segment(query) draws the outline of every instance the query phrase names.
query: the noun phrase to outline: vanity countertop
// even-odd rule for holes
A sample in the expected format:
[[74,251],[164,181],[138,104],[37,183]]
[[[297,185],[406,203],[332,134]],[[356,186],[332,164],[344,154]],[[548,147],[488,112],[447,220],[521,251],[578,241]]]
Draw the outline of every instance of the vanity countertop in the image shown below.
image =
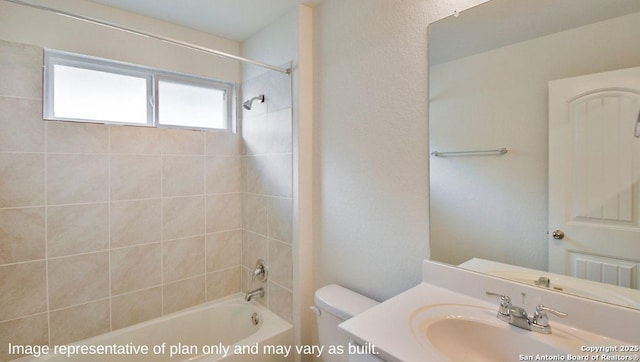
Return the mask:
[[353,340],[363,345],[368,343],[374,347],[375,351],[379,352],[379,357],[387,361],[420,361],[425,359],[425,351],[421,345],[415,341],[410,323],[412,313],[426,305],[458,303],[456,304],[471,304],[497,310],[498,300],[493,305],[480,300],[426,283],[422,283],[348,320],[340,324],[340,328],[346,332]]
[[[423,324],[430,323],[435,319],[419,319],[426,311],[441,307],[443,311],[450,306],[475,309],[482,312],[485,323],[494,324],[493,331],[502,330],[502,336],[511,339],[511,333],[520,335],[519,339],[526,338],[522,348],[529,349],[529,353],[545,353],[546,347],[537,352],[536,348],[530,349],[531,345],[560,346],[553,350],[555,354],[570,353],[588,353],[584,348],[600,345],[634,346],[639,349],[640,331],[636,328],[640,323],[640,311],[603,303],[560,293],[553,293],[546,290],[432,262],[425,260],[422,283],[340,324],[339,328],[348,334],[352,340],[377,353],[377,356],[387,361],[446,361],[446,357],[425,340]],[[563,320],[550,315],[549,320],[553,330],[552,335],[532,332],[512,326],[495,317],[501,299],[486,295],[486,291],[511,296],[513,306],[522,306],[531,315],[536,306],[540,304],[569,313]],[[461,318],[457,315],[439,314],[437,318]],[[475,336],[486,335],[487,328],[473,332]],[[640,357],[640,350],[632,352]]]

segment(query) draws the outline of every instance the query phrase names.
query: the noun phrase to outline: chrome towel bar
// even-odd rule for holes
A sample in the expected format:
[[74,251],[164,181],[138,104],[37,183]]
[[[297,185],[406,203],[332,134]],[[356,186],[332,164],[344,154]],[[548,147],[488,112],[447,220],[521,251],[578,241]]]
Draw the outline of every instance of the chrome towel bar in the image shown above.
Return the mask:
[[435,151],[431,152],[431,155],[438,157],[456,156],[489,155],[503,155],[508,152],[507,148],[499,148],[501,149],[479,150],[457,151]]

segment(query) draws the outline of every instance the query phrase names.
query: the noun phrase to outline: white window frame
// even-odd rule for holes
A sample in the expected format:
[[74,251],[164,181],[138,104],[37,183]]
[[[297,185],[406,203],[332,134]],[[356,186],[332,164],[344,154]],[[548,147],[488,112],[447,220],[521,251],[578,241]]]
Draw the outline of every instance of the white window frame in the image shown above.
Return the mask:
[[[223,131],[234,132],[236,122],[233,122],[235,102],[236,88],[234,83],[138,65],[129,63],[44,48],[43,120],[70,121],[88,123],[113,124],[165,128],[174,128]],[[54,113],[54,65],[59,65],[142,78],[146,80],[147,98],[147,124],[99,120],[56,117]],[[224,92],[225,102],[224,115],[225,123],[222,128],[182,126],[166,124],[159,124],[158,119],[158,113],[160,98],[158,94],[158,84],[160,80],[170,81],[182,84],[216,89]]]
[[[234,113],[233,112],[235,88],[233,83],[224,82],[206,78],[196,77],[178,73],[164,71],[157,72],[153,78],[154,98],[153,104],[154,108],[155,126],[161,128],[179,128],[194,129],[217,130],[227,130],[231,131],[235,122],[232,121]],[[159,119],[159,105],[162,101],[161,96],[158,92],[160,81],[164,81],[193,86],[206,87],[223,91],[225,103],[224,112],[224,124],[223,128],[203,128],[165,124],[160,124]]]

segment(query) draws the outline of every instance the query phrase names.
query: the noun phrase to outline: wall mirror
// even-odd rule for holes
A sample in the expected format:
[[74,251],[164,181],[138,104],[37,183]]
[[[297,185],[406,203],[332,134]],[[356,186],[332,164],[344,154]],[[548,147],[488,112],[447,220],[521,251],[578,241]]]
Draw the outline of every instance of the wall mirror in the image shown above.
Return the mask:
[[[640,104],[640,82],[633,80],[640,68],[640,5],[637,0],[492,0],[434,23],[429,26],[430,138],[430,234],[432,259],[501,277],[633,308],[640,308],[640,138],[634,138]],[[630,71],[617,77],[626,83],[600,86],[599,92],[580,90],[558,102],[568,107],[557,112],[565,117],[565,137],[550,122],[550,108],[555,109],[550,98],[550,87],[566,87],[566,82],[592,83],[591,79],[620,70]],[[565,194],[557,196],[553,179],[557,175],[572,176],[561,180]],[[599,199],[584,195],[577,188],[598,190]],[[597,241],[582,242],[581,234],[597,235]],[[556,164],[555,157],[573,156],[567,163]],[[560,225],[550,218],[558,214],[568,225]],[[581,201],[599,212],[580,210]],[[610,230],[627,232],[621,237],[609,235]],[[576,225],[587,225],[586,231],[574,231]],[[558,209],[557,200],[568,203]],[[612,182],[616,183],[610,190],[605,185]]]

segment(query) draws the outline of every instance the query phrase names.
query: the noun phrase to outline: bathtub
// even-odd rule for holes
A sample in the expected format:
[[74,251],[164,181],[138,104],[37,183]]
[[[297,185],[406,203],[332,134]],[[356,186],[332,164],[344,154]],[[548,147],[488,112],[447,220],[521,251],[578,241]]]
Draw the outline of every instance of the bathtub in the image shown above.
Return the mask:
[[[276,349],[283,353],[282,346],[293,346],[293,329],[291,325],[255,301],[245,302],[241,293],[233,296],[210,302],[145,322],[61,347],[67,350],[58,350],[61,354],[54,354],[54,345],[48,353],[37,358],[25,358],[18,360],[39,361],[181,361],[273,361],[293,360],[294,348],[287,358]],[[119,354],[103,354],[105,348],[111,348]],[[225,355],[225,347],[229,347],[229,352]],[[143,353],[145,345],[148,353]],[[268,349],[266,354],[264,348]]]

